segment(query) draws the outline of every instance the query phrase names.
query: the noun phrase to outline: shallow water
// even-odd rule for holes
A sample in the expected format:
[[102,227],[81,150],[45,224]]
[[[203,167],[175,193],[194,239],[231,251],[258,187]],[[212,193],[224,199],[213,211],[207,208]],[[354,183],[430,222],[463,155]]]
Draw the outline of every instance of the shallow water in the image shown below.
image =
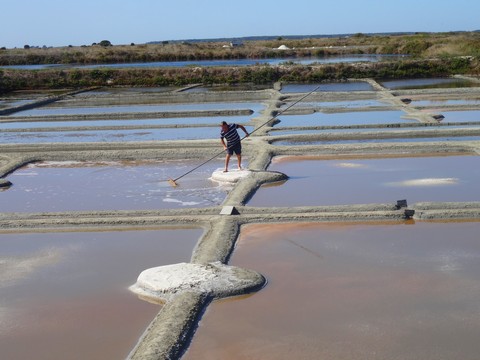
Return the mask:
[[358,112],[324,113],[316,112],[312,114],[302,115],[282,115],[278,118],[281,122],[277,126],[335,126],[375,124],[388,124],[395,123],[416,122],[416,120],[410,120],[404,119],[401,117],[407,114],[401,111],[360,111]]
[[191,345],[183,359],[239,360],[254,359],[333,359],[338,360],[369,359],[476,360],[480,351],[478,336],[480,332],[480,317],[478,309],[480,298],[480,243],[478,239],[480,223],[405,223],[367,225],[341,224],[251,225],[243,228],[231,261],[232,265],[253,269],[263,274],[268,280],[266,287],[255,294],[214,302],[205,313]]
[[284,183],[273,186],[262,186],[247,205],[264,207],[273,206],[309,206],[373,203],[390,203],[395,204],[397,200],[407,199],[409,204],[425,201],[480,201],[480,157],[471,155],[463,156],[450,156],[435,157],[376,158],[348,160],[319,160],[314,158],[308,159],[297,157],[274,158],[269,170],[283,172],[291,178]]
[[[5,143],[48,143],[53,142],[58,143],[73,142],[71,143],[90,142],[145,141],[168,140],[183,140],[206,139],[219,139],[220,126],[211,126],[207,127],[177,128],[145,129],[123,130],[102,130],[80,131],[24,132],[0,132],[0,142]],[[253,126],[245,126],[248,132],[253,132]]]
[[173,229],[167,230],[107,232],[42,233],[28,234],[0,234],[0,263],[2,267],[0,274],[0,338],[1,358],[10,360],[31,359],[47,360],[74,359],[124,359],[160,309],[160,306],[145,302],[129,291],[128,287],[134,284],[140,272],[148,268],[180,262],[188,262],[193,248],[202,233],[202,229]]
[[38,116],[61,115],[79,115],[83,114],[118,113],[145,112],[163,112],[186,111],[226,110],[238,110],[249,109],[257,113],[264,109],[264,105],[260,103],[242,102],[195,103],[175,104],[147,105],[125,105],[109,106],[87,107],[60,107],[62,102],[57,102],[52,105],[23,111],[15,113],[15,116]]
[[428,112],[438,112],[446,117],[440,122],[446,123],[467,122],[480,122],[480,110],[455,111],[444,111],[437,109],[438,110],[433,109],[429,109]]
[[373,88],[368,82],[357,82],[334,83],[320,84],[288,84],[283,86],[280,93],[307,93],[312,91],[319,92],[325,91],[332,92],[365,91],[373,91]]
[[0,110],[4,109],[5,108],[14,107],[24,105],[33,102],[34,100],[23,99],[20,99],[16,100],[0,100]]
[[68,127],[99,126],[121,126],[166,125],[188,125],[211,124],[219,125],[223,121],[245,124],[250,121],[251,116],[230,116],[226,117],[191,117],[169,118],[139,119],[119,120],[120,119],[97,120],[73,121],[47,121],[40,121],[28,122],[22,121],[18,122],[0,123],[0,129],[26,129],[45,128]]
[[412,99],[411,105],[414,106],[441,106],[462,105],[480,105],[480,99],[456,100],[418,100]]
[[[414,127],[401,127],[403,128],[395,127],[373,128],[353,128],[337,129],[315,130],[278,130],[272,129],[269,133],[270,136],[288,135],[315,134],[332,133],[357,132],[355,133],[367,132],[371,132],[376,130],[383,131],[393,132],[401,130],[412,130],[416,131],[431,130],[435,127],[429,126],[416,126]],[[441,129],[480,129],[475,126],[462,125],[456,126],[441,127]]]
[[300,64],[325,63],[358,62],[376,62],[386,58],[391,59],[404,57],[404,55],[375,55],[367,54],[365,55],[356,55],[334,56],[296,58],[277,59],[275,58],[269,59],[244,59],[222,60],[207,60],[185,61],[161,62],[131,63],[100,64],[92,65],[72,65],[52,64],[28,65],[0,66],[0,68],[6,68],[30,70],[35,70],[49,68],[83,68],[87,69],[104,68],[125,68],[164,67],[206,66],[249,66],[259,64],[263,64],[278,65],[287,62],[291,62]]
[[265,85],[257,84],[248,83],[244,84],[237,84],[223,85],[201,86],[197,86],[183,91],[186,92],[207,92],[212,91],[210,92],[221,91],[256,91],[260,90],[271,89],[271,85],[267,84]]
[[398,90],[407,89],[417,89],[440,88],[448,88],[471,87],[476,87],[479,85],[477,83],[470,81],[461,79],[449,78],[423,78],[421,79],[390,80],[388,81],[380,81],[380,84],[389,89],[394,89]]
[[[340,101],[318,102],[300,102],[295,105],[295,108],[320,108],[324,107],[333,108],[355,108],[376,106],[387,106],[392,105],[381,101],[373,99],[367,99],[365,100],[360,100]],[[281,107],[285,107],[289,105],[289,103],[286,104]]]
[[419,142],[452,141],[476,141],[480,140],[480,135],[476,136],[464,136],[434,137],[420,137],[398,138],[386,138],[366,139],[344,140],[329,140],[307,141],[288,140],[280,141],[274,141],[272,145],[285,146],[294,146],[303,145],[307,146],[318,145],[341,144],[360,143],[380,143],[403,142]]
[[73,162],[45,163],[32,164],[16,171],[7,178],[14,184],[9,189],[0,193],[0,212],[35,212],[91,210],[119,210],[164,209],[192,207],[204,207],[220,205],[230,190],[208,179],[213,171],[223,166],[223,160],[218,159],[207,164],[178,181],[180,186],[174,188],[167,182],[168,178],[177,178],[202,162],[198,161],[191,160],[95,163]]

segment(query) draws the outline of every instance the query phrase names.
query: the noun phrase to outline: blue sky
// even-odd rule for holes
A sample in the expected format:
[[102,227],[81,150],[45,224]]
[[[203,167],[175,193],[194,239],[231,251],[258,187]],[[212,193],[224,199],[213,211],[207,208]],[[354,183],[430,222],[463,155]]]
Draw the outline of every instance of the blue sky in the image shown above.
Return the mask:
[[104,40],[110,40],[114,45],[134,43],[138,44],[153,41],[225,37],[230,38],[263,35],[297,35],[416,31],[439,32],[461,30],[480,30],[480,2],[469,0],[446,1],[404,0],[399,1],[385,0],[338,0],[334,1],[294,0],[243,0],[232,2],[225,0],[183,0],[166,2],[159,0],[86,0],[71,2],[63,0],[1,0],[0,47],[48,46],[87,45]]

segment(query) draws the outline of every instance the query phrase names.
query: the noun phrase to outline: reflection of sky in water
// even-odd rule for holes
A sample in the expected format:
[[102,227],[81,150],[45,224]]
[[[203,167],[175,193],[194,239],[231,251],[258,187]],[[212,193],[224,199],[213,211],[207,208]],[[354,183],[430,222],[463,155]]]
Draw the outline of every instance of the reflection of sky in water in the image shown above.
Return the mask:
[[16,171],[7,177],[14,185],[8,190],[0,193],[0,211],[9,212],[69,211],[78,210],[113,210],[160,209],[194,207],[204,207],[220,205],[226,195],[226,189],[209,180],[212,172],[223,165],[223,158],[211,162],[179,180],[179,187],[173,187],[166,181],[170,178],[177,178],[201,163],[201,160],[135,162],[123,163],[117,162],[98,164],[71,163],[72,167],[61,163],[31,165]]
[[102,64],[88,65],[67,65],[57,64],[26,65],[0,66],[0,68],[6,68],[34,70],[49,68],[82,68],[86,69],[103,68],[137,68],[160,67],[174,67],[197,66],[248,66],[258,64],[265,64],[276,65],[287,62],[291,62],[300,64],[325,63],[360,62],[376,62],[386,58],[388,59],[405,57],[402,55],[384,55],[360,54],[358,55],[328,56],[320,57],[289,58],[281,59],[274,58],[272,59],[244,59],[222,60],[207,60],[185,61],[163,62],[129,63]]
[[[400,117],[406,115],[403,111],[372,111],[364,112],[359,112],[326,113],[317,112],[312,114],[302,115],[280,115],[278,119],[282,121],[275,126],[323,126],[346,125],[377,124],[390,123],[399,123],[408,121]],[[416,120],[408,120],[412,122]]]
[[[287,84],[282,87],[281,93],[287,93],[310,92],[314,90],[317,92],[327,91],[328,92],[358,91],[370,91],[374,90],[370,84],[366,82],[348,82],[346,83],[340,83],[318,84]],[[315,90],[318,86],[319,88]]]
[[[74,353],[78,359],[124,359],[135,345],[139,337],[158,312],[161,307],[139,299],[127,289],[145,268],[189,261],[192,251],[203,229],[175,229],[127,231],[69,232],[0,234],[0,261],[2,268],[0,275],[1,300],[0,305],[0,346],[2,350],[2,359],[42,359],[57,360],[71,358],[68,354]],[[100,334],[109,334],[107,338]]]
[[469,110],[465,111],[440,111],[438,112],[445,116],[445,118],[441,121],[446,123],[447,122],[468,122],[479,121],[480,123],[480,110]]
[[470,99],[468,100],[412,100],[411,105],[414,106],[439,106],[460,105],[479,105],[480,103],[480,99]]
[[52,121],[30,122],[23,122],[0,123],[0,129],[18,129],[39,128],[72,127],[95,126],[129,126],[152,125],[159,125],[182,124],[186,125],[195,124],[219,124],[224,120],[230,123],[238,123],[243,124],[249,122],[252,116],[229,116],[227,117],[196,117],[174,118],[170,118],[123,120],[114,119],[108,120],[97,120],[75,121]]
[[392,138],[384,139],[379,138],[377,139],[366,139],[344,140],[329,140],[307,141],[276,141],[272,144],[283,146],[310,145],[338,144],[359,143],[357,144],[366,143],[377,143],[400,142],[424,142],[447,141],[469,141],[473,140],[477,141],[480,140],[480,135],[476,136],[470,136],[448,137],[439,137],[417,138],[398,138],[390,139]]
[[[336,133],[340,133],[351,132],[356,133],[378,131],[386,131],[390,132],[410,130],[417,131],[430,131],[434,128],[430,126],[418,126],[413,127],[407,127],[397,128],[393,127],[377,128],[363,128],[351,129],[352,128],[343,129],[314,130],[271,130],[268,134],[272,136],[283,135],[290,135],[313,134]],[[479,127],[463,125],[461,126],[436,127],[439,129],[472,129],[479,130]]]
[[20,106],[23,105],[33,102],[35,100],[31,100],[21,99],[19,100],[0,100],[0,109],[4,108]]
[[[248,204],[252,206],[287,206],[353,204],[370,203],[394,203],[400,199],[408,199],[409,204],[422,201],[480,201],[480,156],[447,156],[438,157],[375,159],[365,159],[344,161],[334,160],[303,160],[292,157],[290,161],[274,160],[268,170],[279,171],[291,177],[289,180],[280,186],[261,187]],[[415,187],[391,186],[392,183],[423,178],[454,178],[459,179],[458,183],[449,186]],[[345,166],[346,162],[358,166]]]
[[22,111],[15,114],[17,116],[35,116],[58,115],[87,114],[112,113],[151,112],[196,111],[219,110],[240,110],[249,109],[257,113],[264,109],[264,105],[260,103],[243,102],[217,103],[199,103],[177,104],[151,105],[131,105],[109,106],[87,107],[65,107],[67,108],[56,107],[62,103],[58,102],[55,106],[49,107],[45,106],[40,108]]
[[322,224],[282,224],[248,225],[243,229],[231,261],[232,265],[255,269],[269,279],[268,286],[252,296],[215,302],[209,306],[208,312],[184,359],[221,359],[235,350],[234,360],[253,359],[271,360],[286,359],[411,359],[433,360],[460,359],[478,359],[478,334],[480,330],[478,311],[480,280],[480,244],[478,240],[480,222],[434,223],[400,223],[363,224],[340,223]]
[[[176,128],[154,129],[122,130],[69,131],[53,132],[0,132],[0,142],[7,143],[36,143],[57,142],[61,143],[68,142],[99,142],[132,141],[178,140],[211,139],[220,139],[220,127],[199,127],[197,128]],[[252,132],[253,126],[246,126],[247,131]],[[240,135],[244,134],[240,129]]]
[[[387,106],[392,105],[385,102],[380,101],[372,99],[366,100],[360,100],[342,101],[320,102],[300,102],[296,104],[294,108],[309,108],[316,107],[351,108],[363,107],[376,106]],[[281,107],[287,107],[292,103],[287,103]]]
[[380,84],[389,89],[395,89],[426,88],[433,87],[431,88],[452,87],[457,87],[474,86],[472,87],[479,86],[473,82],[467,80],[448,78],[427,78],[425,79],[409,79],[403,80],[381,81]]

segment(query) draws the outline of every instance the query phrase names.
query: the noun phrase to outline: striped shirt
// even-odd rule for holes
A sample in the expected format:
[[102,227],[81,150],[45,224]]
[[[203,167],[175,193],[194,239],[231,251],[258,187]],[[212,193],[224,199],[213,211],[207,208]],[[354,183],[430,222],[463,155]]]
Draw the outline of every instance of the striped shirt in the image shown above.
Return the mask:
[[226,138],[228,147],[232,147],[241,141],[240,137],[237,131],[238,125],[233,123],[234,124],[228,124],[228,130],[225,132],[222,130],[220,134],[221,139]]

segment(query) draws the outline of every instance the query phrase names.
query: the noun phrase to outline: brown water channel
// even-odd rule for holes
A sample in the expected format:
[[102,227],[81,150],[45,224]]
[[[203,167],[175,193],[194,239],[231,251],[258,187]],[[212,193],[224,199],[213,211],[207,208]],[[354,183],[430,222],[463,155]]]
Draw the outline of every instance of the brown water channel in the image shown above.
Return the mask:
[[122,210],[163,209],[193,207],[204,207],[220,205],[226,196],[228,189],[208,179],[214,170],[223,167],[223,161],[213,161],[178,181],[181,186],[173,187],[167,182],[168,178],[176,178],[198,165],[200,161],[185,160],[167,161],[118,162],[105,163],[83,162],[51,162],[32,164],[16,171],[7,178],[14,184],[7,190],[0,192],[0,212],[33,212],[95,210]]
[[382,158],[324,160],[313,157],[286,157],[274,158],[269,170],[280,171],[291,178],[284,183],[273,186],[262,186],[256,193],[248,204],[252,206],[284,206],[329,205],[375,203],[394,203],[401,199],[407,199],[409,204],[424,201],[480,201],[480,157],[472,155],[458,156],[445,156],[419,157]]
[[480,351],[478,336],[480,332],[480,260],[479,222],[449,223],[410,223],[349,224],[251,225],[243,229],[231,262],[234,265],[254,269],[262,273],[268,280],[266,287],[253,295],[214,302],[205,313],[191,345],[183,359],[237,360],[250,359],[305,359],[345,360],[362,359],[445,360],[457,359],[476,360]]
[[147,268],[181,262],[188,262],[196,242],[202,233],[202,229],[166,229],[162,230],[109,232],[42,233],[28,234],[0,234],[0,340],[1,358],[12,360],[35,359],[53,360],[68,359],[124,359],[161,307],[136,298],[127,288],[136,282],[139,273]]

